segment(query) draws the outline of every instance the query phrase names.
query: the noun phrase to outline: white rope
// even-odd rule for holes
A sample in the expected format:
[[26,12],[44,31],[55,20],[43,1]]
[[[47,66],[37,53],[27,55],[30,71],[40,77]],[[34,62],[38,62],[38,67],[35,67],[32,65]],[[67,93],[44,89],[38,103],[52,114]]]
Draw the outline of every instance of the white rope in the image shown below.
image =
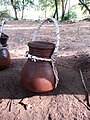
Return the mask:
[[51,61],[52,65],[52,66],[55,77],[56,80],[55,87],[56,88],[59,82],[58,73],[58,72],[55,66],[55,62],[52,58],[52,63]]
[[3,31],[4,23],[5,25],[5,20],[2,20],[0,27],[0,38],[1,36]]
[[57,70],[55,66],[55,59],[54,61],[51,57],[51,59],[38,57],[33,55],[29,54],[27,50],[26,54],[26,58],[27,57],[33,61],[33,62],[37,62],[38,60],[42,61],[51,62],[53,70],[55,77],[56,80],[55,87],[56,88],[59,81],[58,74]]

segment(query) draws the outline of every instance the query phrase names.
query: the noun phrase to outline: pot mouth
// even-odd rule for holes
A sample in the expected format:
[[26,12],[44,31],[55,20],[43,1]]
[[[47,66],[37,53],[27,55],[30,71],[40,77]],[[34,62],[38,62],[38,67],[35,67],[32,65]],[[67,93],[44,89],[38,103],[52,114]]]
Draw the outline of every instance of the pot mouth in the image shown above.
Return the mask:
[[28,46],[31,48],[46,49],[54,49],[55,48],[55,44],[54,44],[50,42],[47,42],[43,41],[45,42],[41,41],[30,41],[32,42],[28,42]]
[[8,39],[9,37],[9,36],[3,33],[1,33],[1,37],[0,38],[3,39]]

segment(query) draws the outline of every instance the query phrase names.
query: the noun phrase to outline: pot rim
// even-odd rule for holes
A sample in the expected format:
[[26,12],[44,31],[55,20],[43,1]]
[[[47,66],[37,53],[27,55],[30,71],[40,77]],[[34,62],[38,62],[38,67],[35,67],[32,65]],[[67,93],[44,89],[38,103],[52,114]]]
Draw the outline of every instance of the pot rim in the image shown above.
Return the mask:
[[2,33],[0,38],[3,39],[8,39],[9,37],[9,36],[3,33]]
[[50,42],[40,41],[30,41],[29,43],[28,41],[28,46],[31,48],[46,49],[55,49],[55,44]]

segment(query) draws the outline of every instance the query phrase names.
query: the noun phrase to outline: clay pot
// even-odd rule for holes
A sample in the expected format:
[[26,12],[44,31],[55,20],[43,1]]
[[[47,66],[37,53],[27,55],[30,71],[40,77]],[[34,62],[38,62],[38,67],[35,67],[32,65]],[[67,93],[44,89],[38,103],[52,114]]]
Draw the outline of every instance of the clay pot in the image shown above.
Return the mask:
[[[21,74],[21,82],[25,88],[26,88],[32,91],[37,92],[42,92],[49,91],[53,89],[55,84],[55,79],[51,64],[50,62],[44,61],[38,61],[38,60],[35,62],[28,58],[28,59],[23,68]],[[54,50],[55,46],[53,43],[44,42],[38,41],[33,41],[28,43],[29,49],[29,54],[39,57],[46,58],[50,58]]]
[[0,70],[7,68],[10,64],[10,56],[9,52],[7,48],[7,42],[8,38],[9,38],[6,34],[2,33],[0,39]]

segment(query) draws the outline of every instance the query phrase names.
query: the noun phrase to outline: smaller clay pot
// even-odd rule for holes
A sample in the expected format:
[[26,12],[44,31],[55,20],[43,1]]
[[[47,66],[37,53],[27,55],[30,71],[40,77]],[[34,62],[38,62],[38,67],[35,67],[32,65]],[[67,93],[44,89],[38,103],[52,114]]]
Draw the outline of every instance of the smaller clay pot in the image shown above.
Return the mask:
[[6,34],[2,33],[0,39],[0,70],[4,69],[10,65],[10,54],[7,48],[7,42],[8,38],[9,38]]

